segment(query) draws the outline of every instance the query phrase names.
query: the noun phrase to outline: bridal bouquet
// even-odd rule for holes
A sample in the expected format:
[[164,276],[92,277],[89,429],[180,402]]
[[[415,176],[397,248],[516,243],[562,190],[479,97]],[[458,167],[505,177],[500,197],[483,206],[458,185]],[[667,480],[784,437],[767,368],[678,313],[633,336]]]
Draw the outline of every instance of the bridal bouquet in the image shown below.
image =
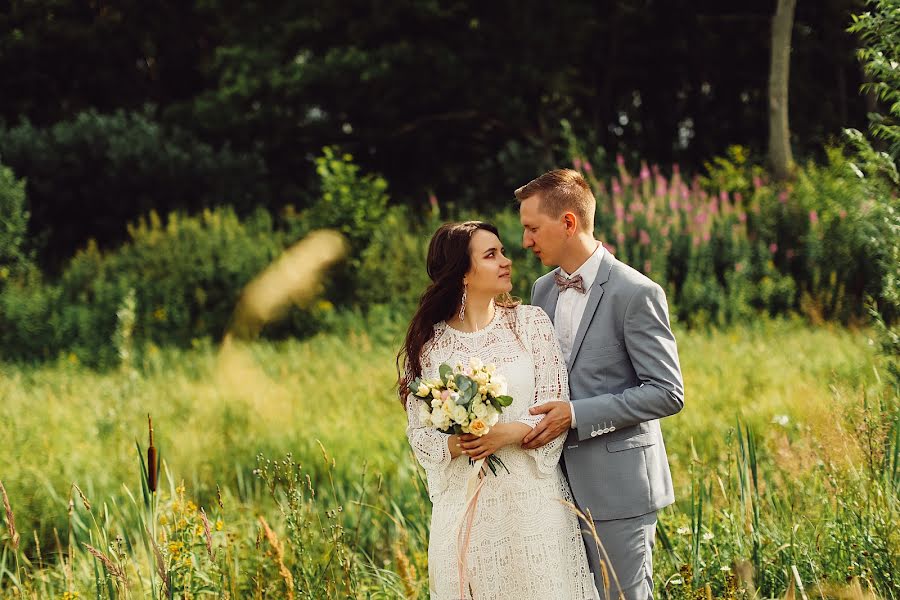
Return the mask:
[[[507,395],[507,385],[505,379],[497,373],[494,364],[484,364],[477,358],[472,357],[468,372],[459,364],[455,369],[445,363],[439,367],[439,379],[417,378],[410,383],[410,393],[422,402],[419,408],[419,416],[423,424],[451,434],[471,434],[479,437],[487,434],[498,421],[503,408],[509,406],[514,399]],[[494,475],[498,466],[506,467],[498,457],[491,455],[486,462]]]

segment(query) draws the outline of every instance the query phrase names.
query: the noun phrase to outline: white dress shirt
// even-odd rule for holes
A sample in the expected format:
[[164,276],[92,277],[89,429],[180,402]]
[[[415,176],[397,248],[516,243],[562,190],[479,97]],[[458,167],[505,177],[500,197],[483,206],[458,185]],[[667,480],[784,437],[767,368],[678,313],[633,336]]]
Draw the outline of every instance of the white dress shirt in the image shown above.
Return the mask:
[[[560,276],[570,278],[581,275],[585,290],[583,294],[572,288],[565,289],[560,292],[554,315],[554,325],[560,344],[563,356],[568,359],[572,352],[575,337],[581,322],[590,292],[606,250],[599,242],[596,249],[591,255],[575,272],[569,275],[560,267]],[[576,427],[574,403],[571,407],[572,417],[571,429]]]

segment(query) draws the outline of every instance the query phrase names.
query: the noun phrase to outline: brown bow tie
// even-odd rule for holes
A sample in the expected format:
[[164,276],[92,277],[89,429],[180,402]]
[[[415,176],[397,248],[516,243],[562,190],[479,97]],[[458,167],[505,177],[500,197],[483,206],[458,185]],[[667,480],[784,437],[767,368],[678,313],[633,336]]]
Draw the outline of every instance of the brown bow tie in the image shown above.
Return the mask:
[[582,294],[586,293],[586,290],[583,279],[581,275],[577,275],[573,277],[569,278],[564,277],[558,273],[555,274],[555,282],[559,289],[560,293],[568,289],[572,289]]

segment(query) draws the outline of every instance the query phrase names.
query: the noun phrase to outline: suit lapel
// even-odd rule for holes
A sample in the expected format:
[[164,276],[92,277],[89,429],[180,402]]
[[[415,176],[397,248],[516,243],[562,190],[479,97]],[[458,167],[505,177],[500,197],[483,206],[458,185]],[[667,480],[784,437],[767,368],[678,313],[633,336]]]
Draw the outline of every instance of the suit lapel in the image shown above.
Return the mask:
[[[614,259],[609,251],[605,251],[604,256],[598,269],[597,275],[590,291],[586,306],[573,342],[572,350],[567,360],[567,366],[570,371],[577,355],[584,340],[588,328],[593,318],[604,292],[603,285],[608,281]],[[557,292],[557,300],[558,298],[558,288],[554,286]],[[554,300],[554,310],[556,303]]]
[[[551,283],[549,292],[545,302],[543,303],[542,307],[548,315],[551,321],[555,326],[555,312],[559,297],[559,288],[555,283]],[[559,268],[552,272],[555,273],[559,272]]]

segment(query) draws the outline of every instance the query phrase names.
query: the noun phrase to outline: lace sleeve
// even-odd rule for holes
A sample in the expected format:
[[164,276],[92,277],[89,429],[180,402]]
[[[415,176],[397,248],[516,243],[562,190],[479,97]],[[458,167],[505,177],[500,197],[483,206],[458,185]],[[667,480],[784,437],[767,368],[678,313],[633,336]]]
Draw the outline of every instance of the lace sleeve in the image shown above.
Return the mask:
[[447,472],[451,459],[448,444],[449,434],[443,433],[432,427],[423,426],[419,417],[419,405],[422,401],[410,395],[407,398],[407,408],[408,426],[406,432],[415,457],[425,470],[428,484],[429,496],[432,500],[447,487]]
[[[544,311],[538,307],[522,307],[528,309],[525,315],[525,333],[533,361],[535,380],[535,390],[531,405],[533,406],[556,400],[569,401],[568,374],[557,337],[551,321]],[[554,473],[562,452],[565,437],[565,432],[542,447],[527,452],[534,457],[541,472],[548,475]],[[533,415],[527,414],[518,420],[534,428],[543,419],[544,415]]]

